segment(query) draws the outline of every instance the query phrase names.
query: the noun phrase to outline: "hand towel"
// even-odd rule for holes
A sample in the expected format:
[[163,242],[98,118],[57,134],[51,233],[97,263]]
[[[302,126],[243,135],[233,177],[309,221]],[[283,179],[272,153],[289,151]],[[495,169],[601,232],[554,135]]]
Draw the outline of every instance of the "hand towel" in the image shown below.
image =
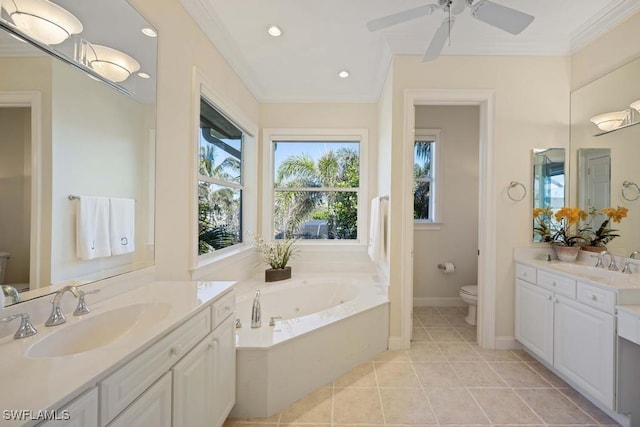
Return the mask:
[[110,198],[110,237],[111,251],[112,255],[117,255],[129,253],[135,251],[135,200],[122,198]]
[[106,257],[111,255],[111,251],[109,235],[109,199],[104,197],[99,197],[81,196],[78,202],[76,220],[76,247],[77,257],[83,260],[88,260],[101,257]]
[[371,200],[370,219],[370,227],[368,253],[372,261],[383,261],[385,256],[385,249],[384,244],[385,238],[384,234],[385,230],[385,218],[388,205],[388,201],[386,198],[376,197]]

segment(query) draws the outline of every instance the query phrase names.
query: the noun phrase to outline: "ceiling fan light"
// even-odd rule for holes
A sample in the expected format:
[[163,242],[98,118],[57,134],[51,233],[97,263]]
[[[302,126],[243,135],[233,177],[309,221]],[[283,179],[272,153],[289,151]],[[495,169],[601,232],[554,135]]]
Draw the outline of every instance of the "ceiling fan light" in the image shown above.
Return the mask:
[[98,45],[90,45],[87,56],[88,66],[96,72],[107,79],[117,83],[126,80],[132,74],[140,69],[140,64],[132,57],[120,51],[106,46]]
[[620,127],[626,119],[628,114],[628,110],[623,110],[625,111],[610,112],[594,116],[589,120],[593,123],[602,131],[611,131],[616,129]]
[[70,37],[70,35],[82,32],[83,28],[82,23],[72,14],[65,9],[52,2],[45,0],[11,0],[2,3],[2,7],[7,13],[17,28],[21,31],[40,43],[48,45],[55,45],[61,43]]

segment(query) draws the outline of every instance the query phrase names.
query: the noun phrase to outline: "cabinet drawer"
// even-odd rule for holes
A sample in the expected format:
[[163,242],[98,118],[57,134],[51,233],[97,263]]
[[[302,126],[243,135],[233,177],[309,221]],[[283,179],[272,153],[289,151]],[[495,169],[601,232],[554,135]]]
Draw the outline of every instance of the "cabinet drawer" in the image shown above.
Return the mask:
[[105,425],[140,395],[153,383],[211,331],[211,312],[208,308],[200,312],[139,355],[126,365],[103,380],[100,384],[101,414],[100,413],[101,425]]
[[537,272],[537,284],[557,294],[565,296],[574,300],[576,296],[576,281],[568,278],[550,273],[541,270]]
[[221,323],[230,315],[235,312],[235,291],[232,291],[226,294],[212,305],[212,329],[214,329]]
[[86,392],[64,407],[60,410],[56,411],[60,419],[48,421],[37,425],[39,427],[98,427],[98,391],[96,386],[94,388]]
[[630,314],[625,311],[621,310],[618,314],[618,335],[621,337],[640,345],[640,317]]
[[536,268],[520,264],[516,264],[516,278],[532,283],[536,284]]
[[584,283],[578,282],[577,287],[577,301],[608,313],[614,313],[615,311],[616,297],[615,292],[610,291]]

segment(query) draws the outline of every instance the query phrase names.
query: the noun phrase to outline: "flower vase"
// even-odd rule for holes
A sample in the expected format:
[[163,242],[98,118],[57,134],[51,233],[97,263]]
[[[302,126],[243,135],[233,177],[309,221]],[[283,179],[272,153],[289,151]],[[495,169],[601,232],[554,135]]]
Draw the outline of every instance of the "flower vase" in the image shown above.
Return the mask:
[[599,253],[607,250],[607,247],[605,246],[582,246],[582,250],[592,252]]
[[553,247],[557,257],[560,261],[569,262],[575,262],[582,248],[578,246],[560,246],[554,245]]
[[291,278],[291,268],[292,267],[288,266],[282,269],[269,269],[265,270],[265,282],[271,282],[289,279]]

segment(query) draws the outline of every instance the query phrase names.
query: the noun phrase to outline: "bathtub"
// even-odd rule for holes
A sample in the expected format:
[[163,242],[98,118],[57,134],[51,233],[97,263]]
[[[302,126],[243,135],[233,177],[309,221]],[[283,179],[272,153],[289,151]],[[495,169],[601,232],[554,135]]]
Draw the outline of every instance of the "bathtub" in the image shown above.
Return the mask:
[[[367,273],[342,273],[335,276],[312,274],[270,284],[258,279],[242,282],[237,285],[236,315],[243,327],[236,329],[237,361],[236,403],[230,415],[236,417],[268,417],[319,387],[330,384],[332,380],[374,357],[388,347],[388,286],[378,275]],[[251,329],[251,310],[256,290],[261,291],[262,327]],[[279,317],[273,327],[269,325],[271,317]]]

